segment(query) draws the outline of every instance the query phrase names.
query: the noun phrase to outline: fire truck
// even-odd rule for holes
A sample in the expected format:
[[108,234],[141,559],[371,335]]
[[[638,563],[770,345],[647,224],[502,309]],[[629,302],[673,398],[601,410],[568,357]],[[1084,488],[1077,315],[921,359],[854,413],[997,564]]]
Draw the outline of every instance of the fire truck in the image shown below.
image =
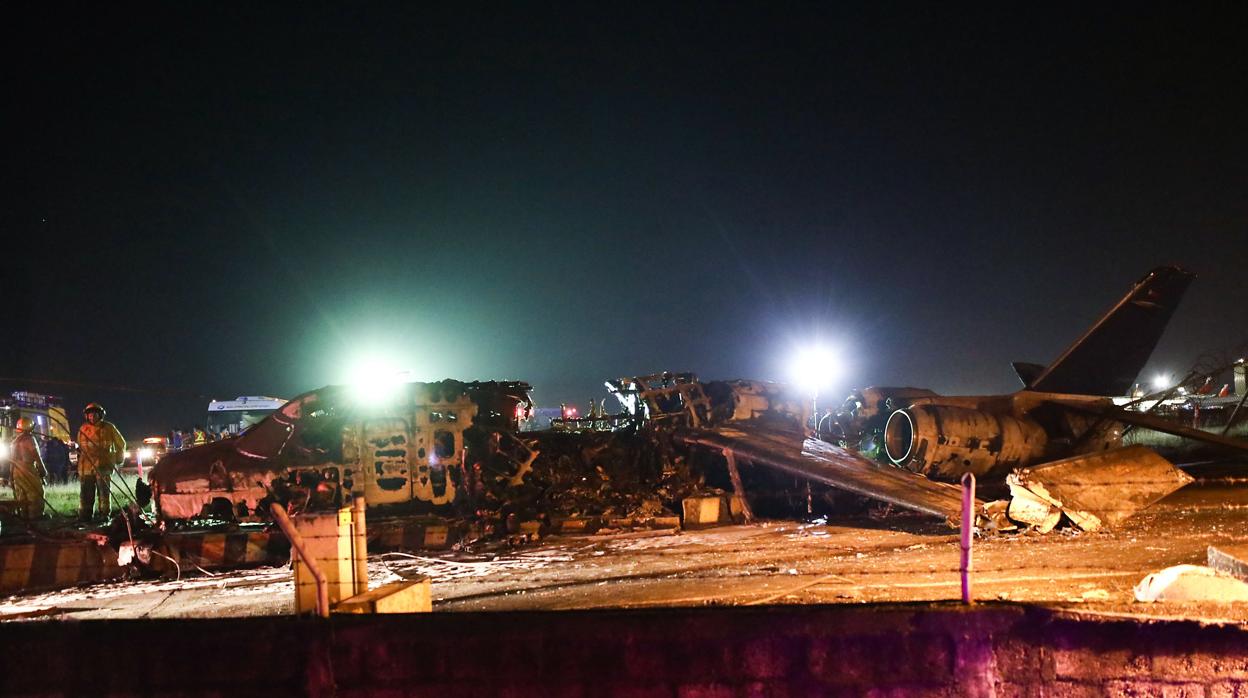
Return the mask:
[[7,482],[10,445],[16,434],[15,426],[19,419],[26,418],[32,422],[36,434],[43,438],[55,438],[68,445],[72,441],[66,413],[60,398],[26,391],[16,391],[7,396],[0,397],[0,478]]

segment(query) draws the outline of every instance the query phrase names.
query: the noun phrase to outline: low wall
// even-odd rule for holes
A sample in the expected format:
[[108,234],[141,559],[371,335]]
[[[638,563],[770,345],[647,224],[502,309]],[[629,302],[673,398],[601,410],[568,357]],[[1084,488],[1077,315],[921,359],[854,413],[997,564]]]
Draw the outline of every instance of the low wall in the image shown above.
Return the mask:
[[117,555],[111,548],[86,541],[66,541],[44,540],[0,545],[0,595],[16,593],[22,591],[49,590],[116,579],[124,576],[125,569],[117,565]]
[[464,696],[604,696],[701,698],[735,696],[873,695],[1009,696],[1153,695],[1231,696],[1248,694],[1248,630],[1186,622],[1080,621],[1043,609],[1008,605],[960,606],[901,605],[897,606],[791,606],[719,609],[674,609],[612,612],[442,613],[402,616],[337,616],[327,621],[293,617],[228,620],[29,622],[0,625],[0,695],[163,695]]

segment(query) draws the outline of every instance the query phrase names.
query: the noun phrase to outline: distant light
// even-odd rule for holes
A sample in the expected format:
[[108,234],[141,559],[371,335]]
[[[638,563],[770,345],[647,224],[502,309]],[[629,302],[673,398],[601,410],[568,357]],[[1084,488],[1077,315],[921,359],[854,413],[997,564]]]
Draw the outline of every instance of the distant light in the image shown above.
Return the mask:
[[836,352],[825,346],[814,346],[801,349],[794,356],[790,365],[790,380],[807,394],[816,395],[829,388],[840,373],[842,361]]
[[391,361],[375,357],[370,357],[356,362],[348,373],[348,381],[353,399],[362,404],[376,405],[389,403],[399,395],[401,386],[408,381],[410,372],[400,369]]
[[1169,388],[1171,385],[1171,380],[1169,374],[1157,374],[1152,381],[1152,385],[1155,390],[1163,390]]
[[152,460],[154,457],[154,450],[151,448],[139,448],[137,454],[137,461]]

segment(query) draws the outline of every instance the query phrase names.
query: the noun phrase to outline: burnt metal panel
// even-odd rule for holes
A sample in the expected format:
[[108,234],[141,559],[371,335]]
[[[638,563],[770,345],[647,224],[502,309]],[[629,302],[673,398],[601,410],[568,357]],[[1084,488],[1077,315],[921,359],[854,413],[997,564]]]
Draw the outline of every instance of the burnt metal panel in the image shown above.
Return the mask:
[[1191,477],[1151,450],[1142,446],[1129,446],[1121,448],[1073,457],[1018,471],[1016,477],[1021,486],[1055,503],[1077,525],[1086,530],[1096,530],[1103,525],[1114,526],[1138,511],[1149,506],[1192,481]]
[[367,420],[362,424],[363,444],[359,466],[363,477],[365,498],[374,505],[405,502],[411,499],[411,472],[409,462],[411,430],[407,420],[398,416]]
[[[855,452],[826,442],[806,438],[799,432],[775,430],[759,424],[735,423],[730,427],[684,432],[677,437],[686,442],[732,450],[738,458],[747,459],[754,463],[907,509],[939,517],[951,522],[957,520],[961,511],[961,489],[957,486],[932,481],[919,474],[889,465],[882,465]],[[983,504],[976,502],[977,511]]]

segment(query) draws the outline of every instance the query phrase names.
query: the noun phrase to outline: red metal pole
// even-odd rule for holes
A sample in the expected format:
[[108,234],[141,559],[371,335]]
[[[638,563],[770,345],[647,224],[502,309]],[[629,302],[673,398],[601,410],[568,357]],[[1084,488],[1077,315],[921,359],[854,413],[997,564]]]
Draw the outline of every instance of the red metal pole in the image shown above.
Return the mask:
[[962,505],[961,536],[961,562],[960,566],[962,599],[964,603],[972,603],[970,574],[972,570],[972,548],[975,518],[974,504],[975,500],[975,476],[969,472],[964,474],[961,480],[963,490]]

